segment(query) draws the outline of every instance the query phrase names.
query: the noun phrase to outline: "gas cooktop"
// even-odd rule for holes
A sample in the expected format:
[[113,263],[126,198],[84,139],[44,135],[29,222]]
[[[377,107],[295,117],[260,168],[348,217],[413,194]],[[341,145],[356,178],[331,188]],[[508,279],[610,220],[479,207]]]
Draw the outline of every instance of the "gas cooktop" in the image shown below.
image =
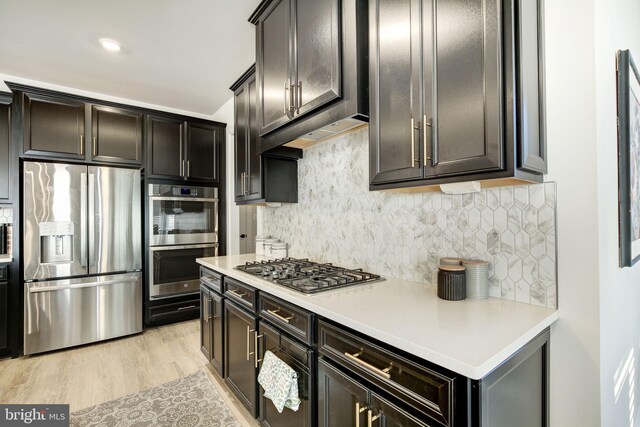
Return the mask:
[[336,266],[329,263],[317,263],[306,259],[286,258],[267,261],[246,262],[248,263],[235,267],[236,269],[262,278],[271,282],[276,283],[306,294],[314,293],[336,289],[359,284],[385,280],[381,276],[366,272],[361,269],[349,269]]

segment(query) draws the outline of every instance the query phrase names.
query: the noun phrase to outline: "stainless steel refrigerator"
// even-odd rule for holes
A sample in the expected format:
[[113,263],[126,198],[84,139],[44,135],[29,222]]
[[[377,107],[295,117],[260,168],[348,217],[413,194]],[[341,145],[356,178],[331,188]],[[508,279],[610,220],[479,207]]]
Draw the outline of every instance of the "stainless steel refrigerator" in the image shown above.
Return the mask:
[[53,163],[23,162],[23,203],[24,235],[23,244],[25,309],[24,314],[24,354],[32,354],[142,332],[142,291],[140,170],[130,169]]

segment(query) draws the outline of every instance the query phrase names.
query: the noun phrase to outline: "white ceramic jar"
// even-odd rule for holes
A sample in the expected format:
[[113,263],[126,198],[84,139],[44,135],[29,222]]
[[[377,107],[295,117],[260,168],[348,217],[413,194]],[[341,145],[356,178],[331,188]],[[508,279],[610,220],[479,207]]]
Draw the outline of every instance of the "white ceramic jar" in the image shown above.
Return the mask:
[[264,242],[265,240],[270,238],[270,236],[267,236],[257,235],[255,239],[255,254],[258,256],[263,256],[265,255],[264,250]]
[[271,258],[278,259],[287,258],[288,254],[288,244],[284,242],[278,242],[280,243],[275,243],[271,244],[269,257]]

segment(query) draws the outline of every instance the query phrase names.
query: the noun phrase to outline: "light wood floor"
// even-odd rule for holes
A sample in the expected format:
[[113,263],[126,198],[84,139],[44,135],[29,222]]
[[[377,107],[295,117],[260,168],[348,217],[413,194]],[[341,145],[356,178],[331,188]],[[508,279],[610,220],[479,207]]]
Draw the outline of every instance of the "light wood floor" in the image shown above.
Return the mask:
[[258,426],[256,422],[230,393],[216,374],[212,373],[206,358],[201,354],[199,346],[199,321],[195,320],[146,330],[141,334],[92,345],[21,358],[0,360],[0,403],[69,403],[71,412],[144,390],[187,375],[202,368],[221,392],[237,419],[245,426]]

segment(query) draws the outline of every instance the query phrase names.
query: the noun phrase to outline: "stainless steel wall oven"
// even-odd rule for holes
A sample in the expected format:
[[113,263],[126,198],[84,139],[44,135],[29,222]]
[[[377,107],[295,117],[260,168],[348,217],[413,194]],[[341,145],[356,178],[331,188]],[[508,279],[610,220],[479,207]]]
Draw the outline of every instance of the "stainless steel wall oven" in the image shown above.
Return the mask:
[[149,296],[151,300],[199,292],[199,267],[195,260],[199,258],[218,255],[218,189],[214,187],[202,187],[154,183],[149,185],[149,255]]

